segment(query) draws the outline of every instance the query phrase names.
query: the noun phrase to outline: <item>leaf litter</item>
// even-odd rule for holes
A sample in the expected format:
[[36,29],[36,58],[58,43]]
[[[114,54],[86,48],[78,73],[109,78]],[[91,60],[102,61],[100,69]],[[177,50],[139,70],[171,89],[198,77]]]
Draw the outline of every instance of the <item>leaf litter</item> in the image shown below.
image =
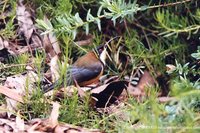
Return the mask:
[[[18,109],[18,104],[24,103],[24,96],[31,98],[32,92],[35,88],[34,85],[39,79],[38,75],[33,71],[29,71],[25,74],[20,74],[9,77],[8,76],[6,80],[4,86],[0,86],[0,93],[6,96],[6,104],[3,104],[0,108],[6,109],[0,113],[0,131],[21,132],[52,132],[59,133],[66,132],[89,133],[98,133],[103,132],[97,129],[91,130],[64,123],[61,123],[58,121],[60,104],[57,102],[52,102],[53,108],[49,118],[44,119],[36,118],[32,120],[27,121],[22,118]],[[63,98],[65,94],[66,95],[71,97],[77,90],[81,100],[82,99],[87,96],[88,91],[90,95],[90,106],[97,109],[97,111],[101,112],[102,108],[104,113],[107,112],[111,114],[115,112],[119,112],[125,105],[127,98],[132,97],[141,102],[142,102],[141,98],[147,96],[145,89],[149,86],[153,86],[156,84],[156,80],[151,75],[148,71],[145,71],[140,80],[137,86],[133,86],[130,81],[126,80],[121,80],[118,76],[112,75],[108,78],[104,79],[104,83],[95,85],[86,89],[84,87],[74,86],[69,87],[60,89],[56,91],[48,92],[50,94],[43,94],[47,97],[54,95],[59,98]],[[14,44],[11,40],[6,40],[0,36],[0,51],[7,49],[9,54],[13,55],[17,55],[28,52],[32,53],[36,49],[41,49],[45,51],[48,56],[47,57],[46,62],[50,62],[51,81],[55,81],[59,79],[58,64],[59,59],[60,61],[61,50],[60,46],[56,37],[54,33],[49,33],[41,35],[42,31],[41,31],[35,26],[34,21],[31,14],[23,4],[23,0],[19,0],[16,11],[17,13],[16,18],[18,21],[18,27],[17,34],[24,36],[25,43],[22,46],[19,42]],[[114,67],[121,71],[123,76],[125,70],[128,66],[129,60],[130,62],[130,57],[122,52],[126,50],[125,46],[120,44],[121,37],[116,45],[111,45],[112,48],[110,50],[116,54],[111,55],[110,59],[113,58],[112,62],[114,62]],[[91,44],[93,40],[93,36],[89,35],[82,40],[78,40],[76,43],[81,46],[87,45]],[[175,99],[171,97],[161,97],[157,99],[162,103],[168,102]],[[127,117],[122,113],[118,113],[119,116],[124,119]],[[46,23],[50,20],[45,16],[44,19]],[[16,113],[16,117],[12,118],[11,115]],[[28,89],[26,88],[28,79]]]

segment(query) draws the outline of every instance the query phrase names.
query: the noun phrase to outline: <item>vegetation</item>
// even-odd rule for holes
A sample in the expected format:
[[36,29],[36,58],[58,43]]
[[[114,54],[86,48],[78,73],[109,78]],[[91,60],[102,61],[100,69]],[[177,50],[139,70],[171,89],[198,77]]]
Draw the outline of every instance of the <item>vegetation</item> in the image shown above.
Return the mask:
[[[107,40],[119,36],[111,42],[112,52],[118,52],[115,48],[119,45],[124,46],[126,50],[121,52],[128,57],[129,61],[127,69],[123,71],[123,63],[121,67],[111,54],[113,60],[109,61],[105,74],[114,76],[118,75],[124,80],[126,75],[131,76],[140,70],[143,72],[145,67],[156,80],[156,86],[145,87],[146,96],[139,101],[131,96],[125,101],[123,101],[123,107],[111,113],[105,112],[100,112],[90,106],[90,101],[89,97],[79,100],[78,92],[74,92],[71,97],[65,96],[59,100],[61,106],[59,120],[71,124],[88,128],[97,128],[102,131],[111,132],[150,132],[186,132],[200,132],[200,112],[200,53],[200,7],[200,1],[196,0],[166,0],[162,1],[150,0],[103,0],[99,1],[91,0],[59,0],[55,1],[47,0],[35,0],[33,1],[23,1],[30,9],[35,11],[36,25],[42,31],[41,35],[45,35],[49,33],[54,33],[59,41],[62,53],[60,65],[60,75],[65,75],[67,67],[66,63],[72,64],[75,60],[86,52],[101,44],[105,44]],[[48,55],[42,50],[38,49],[33,53],[29,52],[19,55],[8,57],[5,62],[0,62],[0,85],[4,83],[6,77],[12,75],[26,72],[25,64],[29,64],[33,67],[39,78],[36,84],[37,91],[30,97],[25,97],[26,104],[20,105],[20,111],[25,119],[42,118],[48,117],[51,109],[49,101],[52,101],[55,97],[48,98],[43,95],[41,89],[42,85],[41,81],[47,68],[47,63],[46,59]],[[20,40],[23,36],[16,33],[16,8],[17,2],[12,0],[3,0],[0,5],[0,37],[11,40]],[[86,39],[82,35],[87,36],[93,36],[92,45],[84,46],[80,46],[76,42]],[[169,102],[163,103],[158,102],[158,95],[175,98]],[[1,104],[4,99],[1,95]],[[63,60],[66,64],[61,66]],[[45,15],[49,20],[44,20]],[[7,11],[10,15],[4,15]]]

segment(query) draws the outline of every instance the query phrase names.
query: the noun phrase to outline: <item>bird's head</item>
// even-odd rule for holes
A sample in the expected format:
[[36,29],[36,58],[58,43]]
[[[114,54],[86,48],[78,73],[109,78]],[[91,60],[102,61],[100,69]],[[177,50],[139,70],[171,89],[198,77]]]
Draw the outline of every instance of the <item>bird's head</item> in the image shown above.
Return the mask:
[[105,44],[106,45],[101,45],[97,47],[94,51],[95,51],[95,53],[101,62],[105,65],[106,64],[105,60],[106,62],[107,52],[107,45]]
[[112,40],[113,40],[117,38],[119,38],[119,36],[117,36],[111,39],[107,42],[105,42],[107,43],[99,46],[94,50],[96,55],[98,56],[99,60],[101,60],[101,62],[105,65],[106,65],[106,61],[105,63],[107,56],[110,58],[110,57],[107,51],[109,46],[110,49],[109,44]]

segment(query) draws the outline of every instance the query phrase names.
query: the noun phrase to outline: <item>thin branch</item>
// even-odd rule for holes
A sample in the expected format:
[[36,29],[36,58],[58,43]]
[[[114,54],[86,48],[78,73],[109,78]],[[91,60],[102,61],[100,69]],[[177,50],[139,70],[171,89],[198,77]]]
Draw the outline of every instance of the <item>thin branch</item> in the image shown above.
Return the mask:
[[27,64],[11,64],[11,65],[1,68],[0,67],[0,71],[4,69],[8,69],[13,67],[17,67],[29,65]]
[[147,9],[150,9],[162,7],[174,6],[180,4],[182,4],[193,1],[191,0],[183,0],[185,1],[180,1],[173,3],[165,3],[160,5],[156,5],[147,7]]

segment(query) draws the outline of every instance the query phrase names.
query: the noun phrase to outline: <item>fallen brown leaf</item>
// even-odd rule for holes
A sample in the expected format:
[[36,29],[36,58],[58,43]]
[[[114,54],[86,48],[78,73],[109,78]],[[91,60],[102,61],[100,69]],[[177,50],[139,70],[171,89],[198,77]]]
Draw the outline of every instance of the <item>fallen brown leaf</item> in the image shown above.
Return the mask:
[[54,95],[55,95],[56,98],[61,98],[61,100],[64,96],[68,96],[71,97],[74,93],[74,92],[78,91],[78,88],[72,85],[73,86],[69,86],[61,88],[57,90],[53,90],[46,92],[48,93],[43,94],[47,97]]
[[[39,78],[37,74],[33,71],[29,71],[23,74],[20,74],[14,75],[10,77],[7,77],[6,82],[5,80],[5,85],[3,85],[10,88],[14,88],[21,94],[25,94],[25,92],[28,93],[26,92],[31,93],[33,91],[34,87],[34,85],[33,84],[39,80]],[[26,88],[27,86],[28,88],[28,89]],[[28,86],[27,84],[28,81]]]
[[49,38],[52,46],[56,54],[59,55],[61,52],[59,44],[57,39],[54,33],[49,33]]
[[31,133],[36,131],[45,132],[53,132],[55,128],[58,124],[59,109],[60,107],[59,103],[55,102],[51,103],[53,104],[53,108],[50,116],[49,119],[36,119],[32,120],[28,123],[30,123],[30,129],[29,127],[28,132],[32,132]]
[[140,89],[142,93],[143,92],[144,94],[145,90],[146,87],[155,85],[156,81],[153,77],[154,76],[150,76],[152,75],[147,71],[144,71],[144,73],[141,78],[137,86],[136,87]]
[[90,34],[86,35],[87,34],[81,32],[77,34],[77,38],[76,39],[75,44],[78,44],[80,46],[84,46],[91,45],[93,41],[94,36]]
[[31,18],[31,14],[27,11],[26,7],[23,5],[22,1],[19,1],[17,7],[16,13],[16,17],[18,21],[19,29],[18,33],[21,34],[23,34],[26,38],[26,39],[28,43],[32,35],[35,28],[33,22]]
[[103,79],[105,85],[106,84],[107,84],[113,81],[115,81],[119,79],[119,76],[111,76],[110,78],[104,77],[107,79]]
[[54,51],[49,38],[48,34],[45,34],[43,38],[43,46],[45,50],[45,51],[47,54],[48,56],[49,54],[50,59],[56,55],[55,51]]
[[59,111],[60,105],[58,102],[53,102],[53,107],[49,120],[52,126],[53,127],[57,126],[58,122]]
[[[10,110],[7,112],[9,117],[14,112],[18,110],[17,105],[20,103],[18,102],[23,103],[23,96],[27,95],[25,96],[28,98],[32,92],[34,88],[34,84],[38,79],[38,75],[32,71],[28,71],[26,74],[20,75],[20,74],[12,76],[13,77],[7,77],[6,82],[5,80],[4,86],[1,86],[1,93],[7,96],[5,99],[6,99],[7,110]],[[28,85],[27,83],[28,81]]]
[[50,68],[52,76],[51,75],[52,79],[52,82],[54,82],[58,80],[60,78],[59,69],[58,63],[59,59],[57,55],[56,55],[51,59],[50,64]]
[[4,104],[3,103],[0,107],[0,118],[7,118],[7,116],[6,105]]
[[8,48],[9,46],[9,44],[7,40],[4,40],[0,35],[0,50],[5,49],[3,48]]
[[166,70],[168,73],[172,73],[176,68],[177,67],[171,64],[167,64],[166,66]]
[[170,102],[174,100],[176,100],[176,98],[174,97],[158,97],[158,101],[161,103],[165,103]]
[[140,90],[142,89],[140,89],[136,87],[135,87],[129,83],[129,85],[128,85],[126,90],[123,90],[122,94],[120,95],[119,100],[124,102],[125,101],[130,97],[128,96],[134,97],[139,103],[141,100],[145,95],[145,93]]
[[146,94],[142,91],[141,90],[141,89],[137,87],[132,86],[134,85],[129,84],[127,88],[127,91],[130,96],[136,97],[140,96],[138,97],[143,96]]
[[16,122],[16,127],[18,127],[14,130],[18,130],[16,132],[24,131],[25,129],[25,125],[24,120],[21,118],[19,110],[17,113]]
[[[42,48],[43,44],[43,41],[40,34],[35,32],[34,32],[31,37],[31,48],[33,49],[38,48],[36,49]],[[21,51],[20,50],[20,52],[21,52]]]
[[29,126],[27,130],[29,133],[42,132],[47,132],[62,133],[66,133],[64,132],[71,133],[102,133],[97,129],[88,129],[72,125],[64,123],[58,123],[59,109],[60,105],[56,102],[53,102],[53,108],[50,116],[49,119],[38,119],[32,120],[29,122]]
[[[61,51],[60,46],[56,37],[54,33],[50,32],[52,33],[45,34],[43,38],[43,40],[44,48],[47,54],[50,55],[50,59],[56,55],[60,55],[61,53]],[[44,20],[44,21],[48,26],[49,21],[47,17],[45,15]]]
[[55,129],[55,133],[67,133],[65,132],[70,133],[104,133],[100,131],[101,130],[95,129],[87,129],[75,126],[68,124],[59,124]]
[[16,129],[17,129],[15,121],[10,120],[6,119],[4,119],[0,118],[0,126],[2,129],[2,131],[9,132],[14,132],[15,130]]
[[0,86],[0,93],[3,94],[8,97],[18,102],[19,102],[23,103],[23,99],[22,95],[18,94],[18,93],[15,89],[11,89],[7,87],[3,86]]

